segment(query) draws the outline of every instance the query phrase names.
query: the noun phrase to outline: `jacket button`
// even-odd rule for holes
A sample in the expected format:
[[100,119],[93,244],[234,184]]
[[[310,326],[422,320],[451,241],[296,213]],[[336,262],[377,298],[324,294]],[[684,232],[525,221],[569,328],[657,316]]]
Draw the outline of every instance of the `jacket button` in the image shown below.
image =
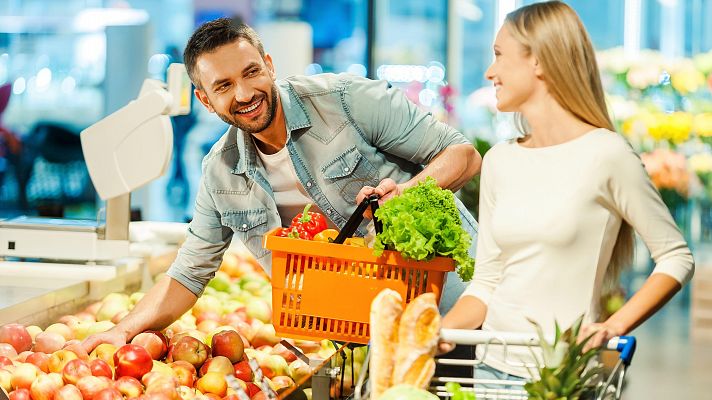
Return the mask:
[[348,172],[349,170],[348,166],[347,168],[346,166],[344,169],[344,172]]
[[307,182],[306,186],[309,187],[313,186],[312,185],[312,183],[311,182]]
[[244,229],[248,228],[247,227],[247,224],[243,224],[242,227]]

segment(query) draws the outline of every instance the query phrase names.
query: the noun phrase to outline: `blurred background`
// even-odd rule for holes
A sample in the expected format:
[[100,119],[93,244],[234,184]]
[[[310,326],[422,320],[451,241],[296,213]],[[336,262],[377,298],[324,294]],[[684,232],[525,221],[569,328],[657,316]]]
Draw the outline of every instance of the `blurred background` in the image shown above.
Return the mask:
[[[493,144],[514,134],[510,116],[494,110],[494,91],[483,75],[493,57],[491,48],[494,36],[506,13],[534,1],[524,0],[0,0],[0,218],[30,215],[101,219],[104,205],[97,198],[84,165],[78,132],[134,99],[145,77],[164,78],[169,62],[182,62],[183,47],[196,25],[221,16],[239,19],[255,27],[274,59],[279,77],[340,71],[389,81],[401,88],[409,99],[466,134],[483,154]],[[609,106],[618,128],[639,151],[649,173],[694,251],[698,267],[695,279],[673,302],[636,333],[641,340],[641,350],[629,381],[629,398],[702,398],[702,384],[712,382],[712,271],[709,267],[712,238],[712,28],[712,0],[567,0],[580,15],[597,50]],[[227,127],[196,103],[191,114],[174,118],[174,154],[168,174],[132,195],[133,218],[156,221],[190,221],[202,158]],[[639,244],[635,266],[626,274],[619,291],[603,300],[611,313],[644,281],[653,266],[644,246]],[[478,180],[473,180],[458,194],[476,216]]]

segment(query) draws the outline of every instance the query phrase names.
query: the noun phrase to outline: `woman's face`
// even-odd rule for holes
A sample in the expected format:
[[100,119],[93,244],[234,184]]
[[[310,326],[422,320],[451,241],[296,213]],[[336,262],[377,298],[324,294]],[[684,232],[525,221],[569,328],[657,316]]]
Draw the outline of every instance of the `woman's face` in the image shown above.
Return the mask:
[[510,33],[506,24],[499,30],[494,43],[494,51],[495,57],[492,64],[485,73],[487,79],[492,81],[496,89],[497,109],[503,112],[514,112],[521,111],[521,106],[532,98],[541,82],[538,75],[539,71],[537,60],[531,55],[526,52],[524,47]]

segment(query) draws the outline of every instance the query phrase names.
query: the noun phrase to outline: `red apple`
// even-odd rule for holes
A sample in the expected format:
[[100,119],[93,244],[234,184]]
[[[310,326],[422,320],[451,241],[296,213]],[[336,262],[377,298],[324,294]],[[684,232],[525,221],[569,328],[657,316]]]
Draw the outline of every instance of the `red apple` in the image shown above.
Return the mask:
[[280,342],[273,347],[271,354],[276,355],[278,355],[282,357],[289,363],[297,359],[297,356],[283,345]]
[[244,321],[237,321],[234,326],[238,333],[239,333],[250,342],[253,340],[256,332],[250,324]]
[[59,389],[56,394],[55,397],[56,400],[83,400],[81,392],[76,386],[71,384],[67,384]]
[[186,336],[190,336],[195,338],[201,342],[205,344],[206,334],[196,329],[190,329],[179,332],[172,336],[169,345],[173,345],[177,343],[180,339]]
[[180,360],[170,363],[169,365],[173,370],[176,374],[178,381],[179,385],[189,387],[193,387],[195,380],[197,379],[197,375],[195,367],[187,361]]
[[278,394],[283,392],[295,386],[295,382],[291,378],[287,376],[280,375],[275,377],[271,379]]
[[234,364],[234,373],[237,378],[243,381],[247,382],[251,382],[253,379],[253,372],[249,365],[248,360],[244,360]]
[[105,378],[92,376],[85,376],[78,381],[76,385],[80,391],[82,395],[84,400],[93,400],[95,395],[104,389],[112,386],[111,382]]
[[4,366],[9,365],[11,366],[14,365],[12,360],[9,358],[4,356],[0,356],[0,368]]
[[223,375],[227,375],[229,374],[234,375],[234,369],[233,365],[227,357],[217,356],[218,357],[209,358],[203,365],[200,370],[200,375],[203,376],[208,372],[217,372]]
[[88,363],[82,360],[78,359],[73,359],[66,363],[62,371],[62,375],[65,382],[69,384],[76,384],[83,377],[92,375],[91,369]]
[[14,347],[11,345],[7,343],[0,343],[0,356],[5,357],[12,359],[16,358],[18,354]]
[[225,330],[218,333],[213,336],[211,345],[213,357],[218,356],[223,356],[228,358],[231,363],[236,363],[242,359],[244,352],[244,345],[240,334],[235,331],[229,330]]
[[138,334],[132,339],[131,343],[144,347],[149,353],[154,360],[160,360],[166,353],[168,346],[168,342],[165,336],[161,332],[155,331],[147,331]]
[[104,360],[98,359],[94,359],[89,362],[89,366],[91,370],[91,374],[94,376],[103,376],[112,379],[113,377],[113,371],[111,367]]
[[23,325],[14,323],[10,323],[0,327],[0,342],[12,345],[18,353],[25,351],[30,350],[32,346],[32,339],[29,333]]
[[113,387],[103,389],[94,395],[93,400],[124,400],[122,393],[117,390],[117,389]]
[[255,383],[251,382],[246,382],[247,387],[246,391],[251,400],[255,398],[252,396],[256,396],[258,393],[262,393],[261,390]]
[[32,351],[24,351],[20,353],[19,353],[15,359],[16,362],[26,362],[27,357],[33,353]]
[[54,379],[49,376],[45,374],[46,375],[41,375],[36,378],[31,385],[30,392],[33,400],[53,400],[56,393],[63,384],[58,383]]
[[217,395],[221,397],[226,395],[227,387],[227,383],[223,374],[216,372],[208,372],[199,379],[196,384],[197,389],[204,393],[212,393]]
[[55,323],[48,326],[43,332],[49,332],[56,333],[62,336],[67,341],[74,339],[74,334],[71,328],[67,325],[63,323]]
[[190,363],[198,370],[208,357],[209,350],[205,344],[197,339],[190,336],[184,336],[179,339],[172,348],[170,361],[184,360]]
[[16,390],[10,393],[9,396],[9,400],[31,400],[31,396],[30,391],[29,389],[23,389]]
[[0,369],[0,388],[4,389],[6,392],[10,392],[12,389],[12,374],[13,373],[8,370],[2,369]]
[[196,316],[196,324],[198,324],[202,322],[207,320],[220,321],[221,319],[220,314],[216,312],[212,311],[205,311],[200,314],[200,315]]
[[287,374],[288,365],[285,359],[280,356],[276,355],[270,355],[258,360],[260,368],[265,376],[271,379],[275,376]]
[[63,370],[66,364],[72,360],[79,359],[77,355],[71,351],[63,349],[54,352],[50,356],[48,363],[48,367],[50,372],[59,373],[63,373]]
[[50,372],[48,367],[49,355],[42,352],[35,352],[27,357],[26,362],[33,364],[39,368],[39,369],[45,373],[49,373]]
[[287,370],[287,374],[296,382],[302,382],[308,377],[312,375],[312,370],[310,366],[303,361],[298,359],[290,363]]
[[114,387],[124,396],[128,398],[132,398],[137,397],[143,393],[143,386],[140,381],[133,377],[127,376],[123,376],[114,382]]
[[216,320],[205,320],[197,324],[197,329],[202,332],[206,334],[210,333],[211,332],[220,326],[220,322]]
[[28,363],[21,363],[15,367],[11,380],[11,384],[14,390],[21,389],[30,389],[32,383],[42,372],[35,365]]
[[273,346],[280,342],[280,338],[276,336],[275,330],[273,324],[263,324],[256,332],[252,342],[253,347],[258,348],[265,345]]
[[153,360],[147,350],[140,346],[132,344],[128,344],[119,348],[114,355],[114,364],[116,368],[116,377],[127,376],[131,376],[137,379],[139,379],[153,368]]
[[49,332],[45,331],[38,334],[35,339],[35,343],[33,347],[33,351],[38,352],[42,352],[48,354],[54,353],[56,351],[62,349],[66,342],[66,340],[63,336],[58,333],[54,332]]
[[166,399],[177,400],[181,400],[178,396],[178,387],[177,382],[174,378],[170,378],[163,376],[156,379],[147,386],[145,391],[146,395],[163,395]]
[[34,342],[37,335],[43,331],[39,326],[35,325],[30,325],[26,327],[26,329],[30,335],[33,341]]

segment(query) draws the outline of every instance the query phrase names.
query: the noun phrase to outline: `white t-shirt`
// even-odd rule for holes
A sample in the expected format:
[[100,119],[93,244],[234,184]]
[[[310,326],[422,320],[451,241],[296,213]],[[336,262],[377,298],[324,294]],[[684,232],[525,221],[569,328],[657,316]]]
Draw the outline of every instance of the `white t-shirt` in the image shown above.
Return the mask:
[[[322,213],[321,211],[309,196],[297,177],[295,168],[289,155],[287,147],[285,146],[275,154],[266,154],[260,151],[259,147],[255,145],[258,155],[262,162],[267,174],[267,179],[272,187],[277,208],[283,227],[288,227],[295,216],[303,211],[306,204],[313,203],[309,211]],[[334,224],[326,217],[329,228],[335,228]]]
[[[513,141],[496,145],[485,156],[482,168],[477,256],[474,279],[462,296],[475,296],[489,306],[482,329],[488,331],[534,333],[534,328],[527,318],[537,321],[552,338],[555,318],[563,329],[568,327],[581,315],[586,313],[586,323],[597,320],[602,285],[621,223],[624,218],[637,232],[650,250],[656,265],[653,273],[665,273],[684,285],[693,276],[694,264],[691,253],[669,212],[649,178],[639,157],[622,137],[605,129],[597,129],[566,143],[542,148],[526,148]],[[490,347],[484,362],[500,370],[519,376],[530,377],[530,371],[505,364],[501,348]],[[532,362],[530,349],[509,347],[507,360]],[[482,357],[483,347],[478,346],[478,357]]]

